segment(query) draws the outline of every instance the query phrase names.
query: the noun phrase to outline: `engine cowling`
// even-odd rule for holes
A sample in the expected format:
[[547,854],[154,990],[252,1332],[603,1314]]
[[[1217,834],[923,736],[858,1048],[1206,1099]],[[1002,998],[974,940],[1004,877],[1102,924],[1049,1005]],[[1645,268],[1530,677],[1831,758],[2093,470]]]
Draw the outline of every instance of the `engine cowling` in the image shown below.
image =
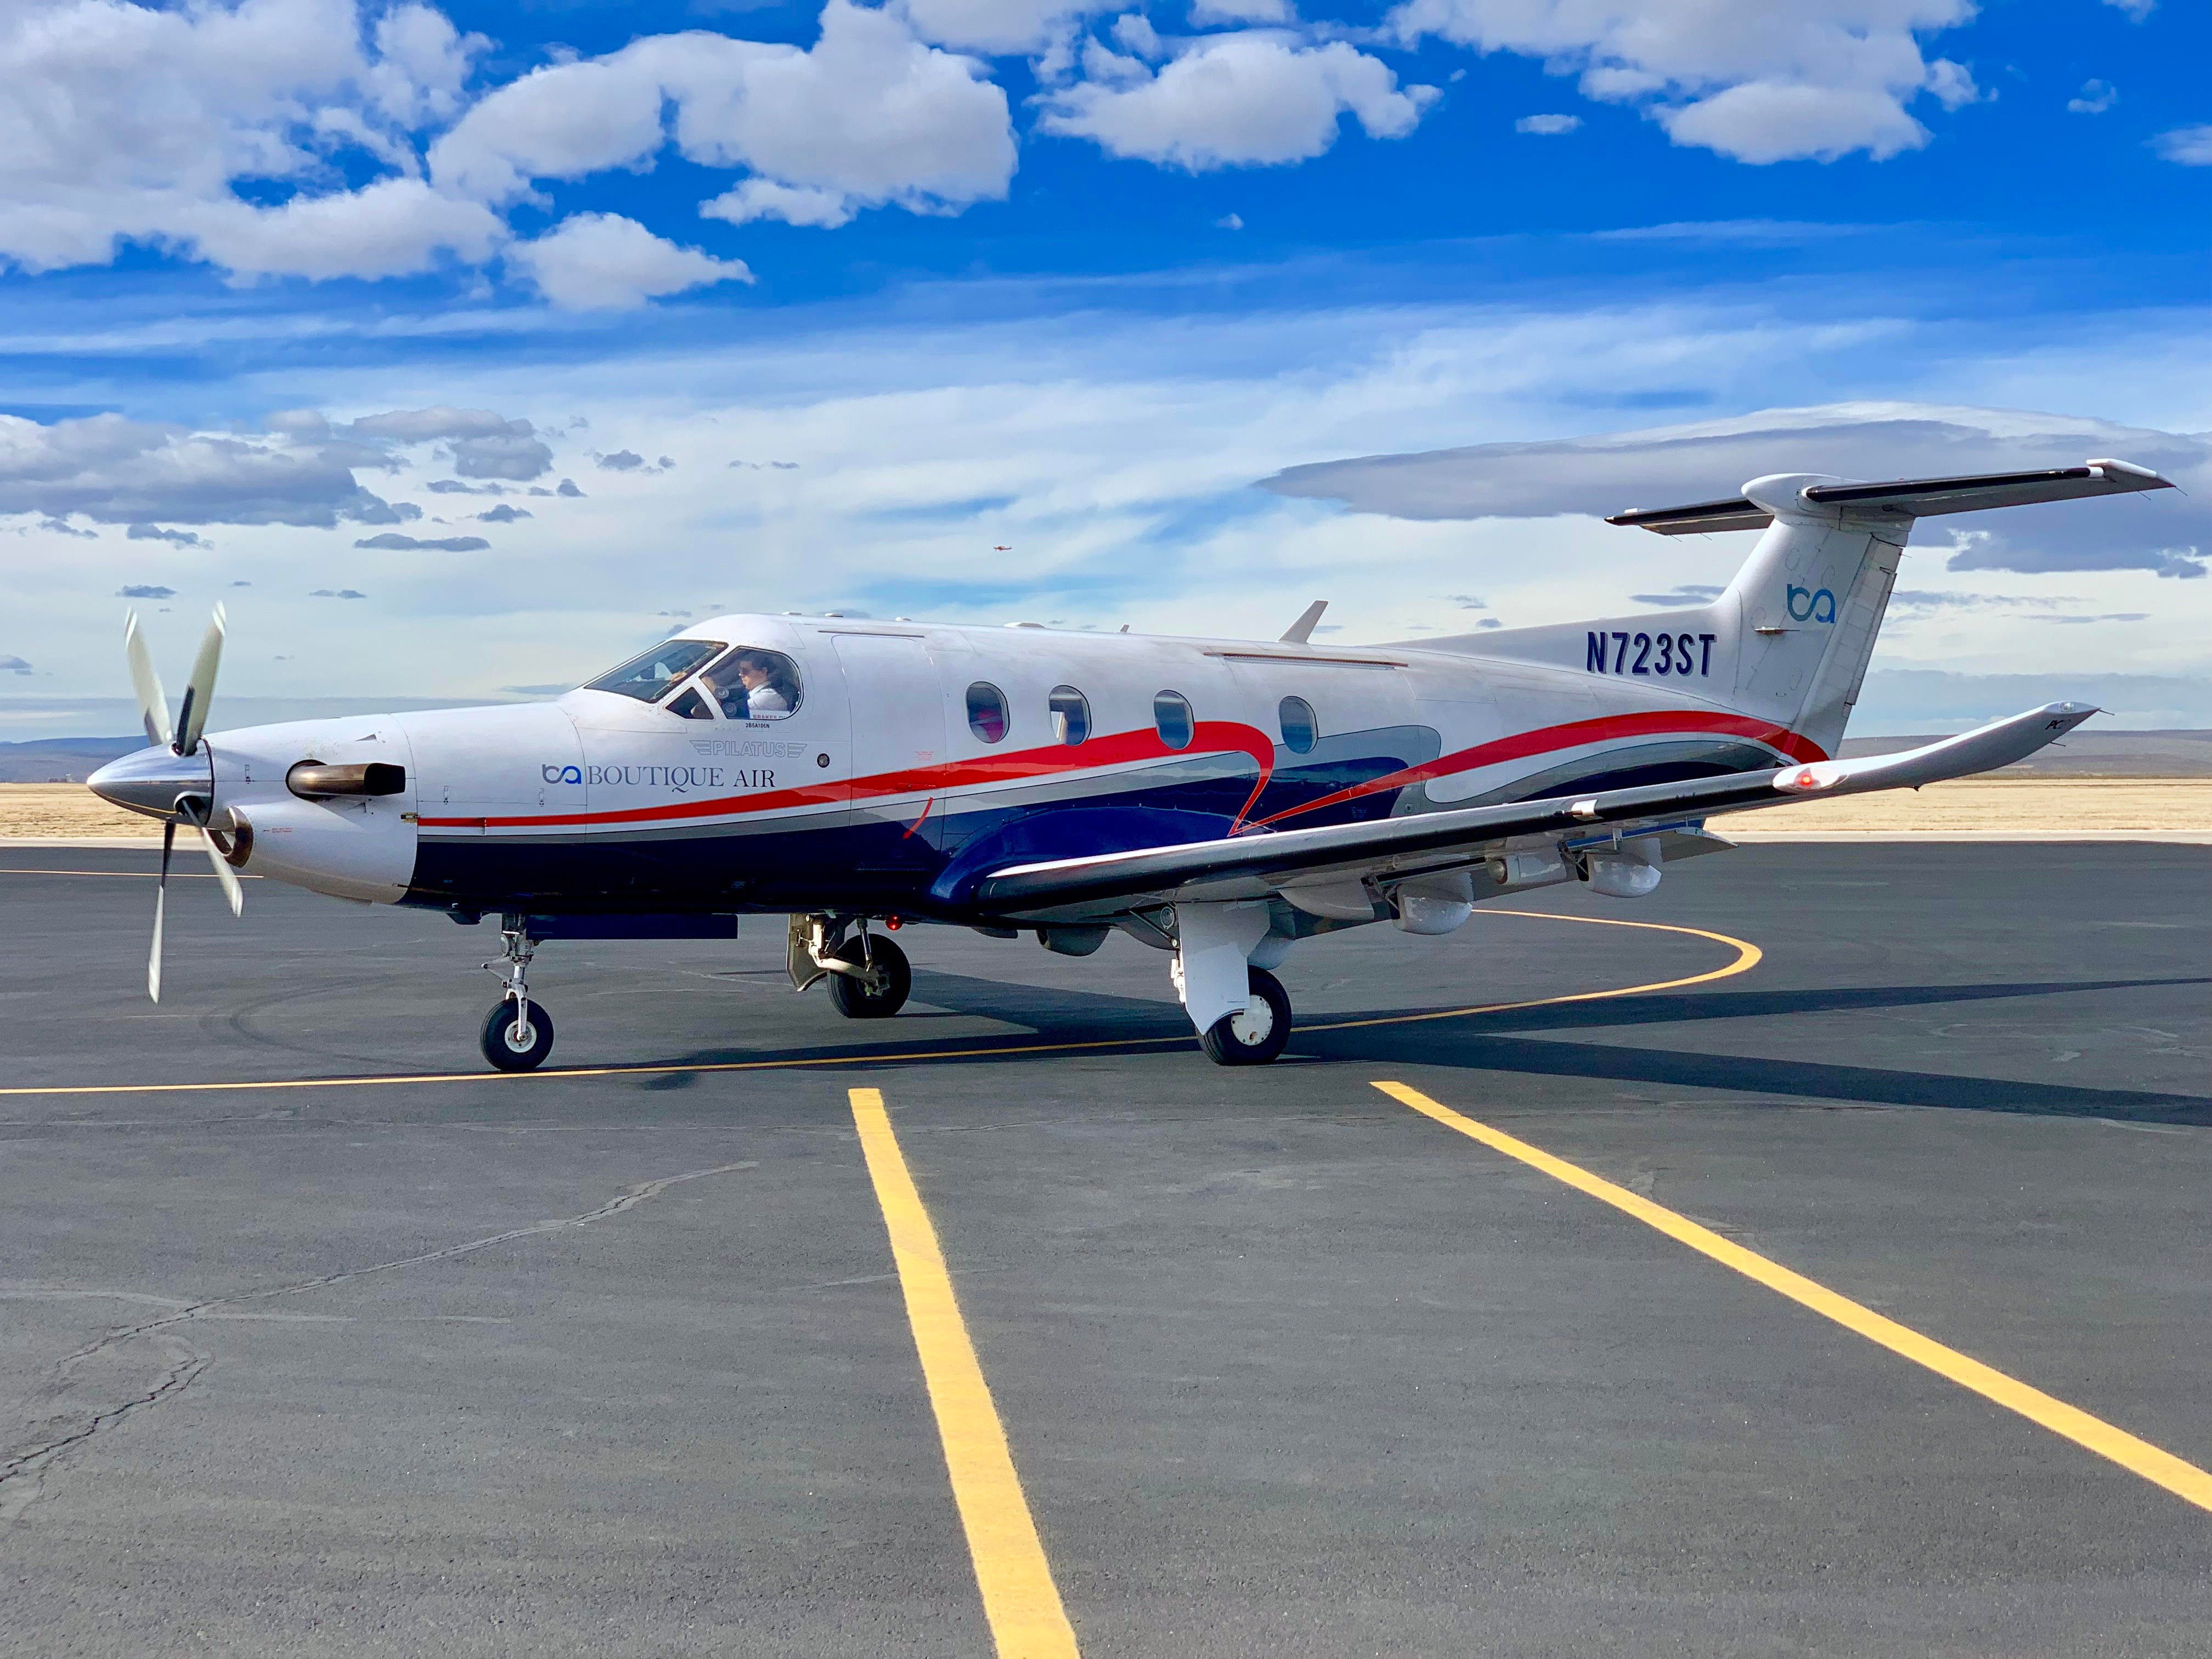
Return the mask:
[[411,814],[403,814],[397,797],[341,799],[325,803],[289,799],[257,801],[232,807],[232,822],[243,829],[233,842],[244,854],[237,862],[250,873],[276,878],[334,896],[364,902],[393,902],[404,896],[413,877],[416,838]]

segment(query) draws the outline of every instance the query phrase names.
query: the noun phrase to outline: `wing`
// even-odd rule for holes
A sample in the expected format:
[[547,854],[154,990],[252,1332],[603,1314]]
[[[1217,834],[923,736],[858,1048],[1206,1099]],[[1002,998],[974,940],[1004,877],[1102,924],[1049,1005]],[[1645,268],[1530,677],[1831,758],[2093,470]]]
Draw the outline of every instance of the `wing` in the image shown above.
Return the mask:
[[1852,760],[1828,761],[1594,794],[1410,815],[1368,823],[1268,833],[1004,867],[981,878],[971,897],[977,908],[1008,916],[1060,920],[1108,915],[1161,903],[1263,897],[1286,882],[1316,878],[1372,876],[1386,884],[1469,866],[1517,838],[1547,837],[1565,850],[1613,841],[1614,830],[1642,834],[1693,828],[1708,816],[1829,796],[1920,786],[2008,765],[2064,735],[2098,710],[2076,703],[2055,703],[1915,750]]

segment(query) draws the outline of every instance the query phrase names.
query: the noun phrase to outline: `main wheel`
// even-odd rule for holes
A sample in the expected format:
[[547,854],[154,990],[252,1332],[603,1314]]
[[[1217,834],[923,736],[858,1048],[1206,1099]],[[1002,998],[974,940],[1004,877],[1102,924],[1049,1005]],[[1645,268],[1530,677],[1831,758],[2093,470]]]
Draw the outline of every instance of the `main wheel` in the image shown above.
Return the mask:
[[526,1024],[517,1030],[515,1001],[503,999],[485,1017],[481,1035],[481,1049],[493,1067],[507,1072],[523,1072],[536,1068],[549,1054],[554,1041],[554,1026],[542,1003],[529,1002]]
[[1291,1011],[1288,997],[1274,976],[1262,969],[1249,969],[1249,985],[1255,1003],[1248,1009],[1223,1017],[1200,1036],[1201,1046],[1210,1059],[1224,1066],[1261,1065],[1273,1061],[1284,1049],[1291,1029]]
[[855,1019],[884,1018],[896,1014],[908,1000],[911,987],[911,969],[906,956],[897,945],[881,934],[866,935],[866,950],[860,937],[847,942],[834,953],[840,960],[856,964],[872,963],[872,979],[833,971],[828,978],[831,1000],[841,1013]]

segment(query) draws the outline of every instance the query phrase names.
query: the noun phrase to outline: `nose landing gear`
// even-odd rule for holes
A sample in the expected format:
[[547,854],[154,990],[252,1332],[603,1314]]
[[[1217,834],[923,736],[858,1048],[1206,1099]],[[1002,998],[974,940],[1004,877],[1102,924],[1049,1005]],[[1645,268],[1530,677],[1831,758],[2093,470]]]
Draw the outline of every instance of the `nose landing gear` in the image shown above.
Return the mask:
[[502,928],[502,958],[483,965],[504,980],[505,992],[501,1000],[487,1013],[481,1034],[481,1049],[492,1066],[505,1073],[534,1070],[549,1055],[554,1039],[554,1026],[545,1009],[531,1002],[526,988],[526,971],[536,945],[525,926]]

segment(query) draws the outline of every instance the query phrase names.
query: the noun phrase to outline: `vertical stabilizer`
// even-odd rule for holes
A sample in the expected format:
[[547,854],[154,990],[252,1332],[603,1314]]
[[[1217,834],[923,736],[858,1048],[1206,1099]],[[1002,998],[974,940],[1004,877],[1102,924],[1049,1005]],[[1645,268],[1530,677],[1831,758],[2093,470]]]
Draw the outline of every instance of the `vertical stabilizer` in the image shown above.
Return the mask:
[[1828,754],[1835,752],[1862,685],[1912,520],[1809,507],[1802,490],[1840,481],[1802,475],[1779,475],[1753,481],[1744,495],[1773,516],[1756,547],[1715,607],[1733,624],[1735,648],[1733,707],[1790,728]]

